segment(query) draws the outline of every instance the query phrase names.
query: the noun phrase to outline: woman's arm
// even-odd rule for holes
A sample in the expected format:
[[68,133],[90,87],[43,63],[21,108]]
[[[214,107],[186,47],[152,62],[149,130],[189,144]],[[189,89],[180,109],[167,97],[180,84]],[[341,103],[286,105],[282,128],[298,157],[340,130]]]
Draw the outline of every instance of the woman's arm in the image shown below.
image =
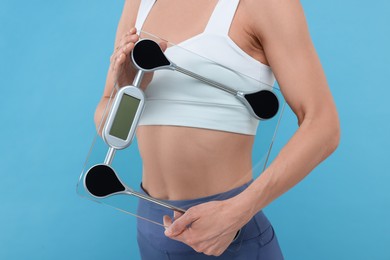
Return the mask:
[[259,178],[236,198],[242,203],[254,214],[299,182],[315,167],[332,153],[338,145],[340,136],[340,130],[338,116],[322,67],[311,40],[302,8],[298,0],[279,1],[261,1],[263,6],[269,11],[257,16],[254,22],[256,35],[261,42],[269,62],[276,76],[283,94],[289,105],[297,116],[299,126],[298,130],[269,167],[261,174]]
[[116,82],[120,86],[124,86],[131,83],[135,75],[135,71],[130,64],[129,55],[135,43],[138,39],[138,36],[134,27],[140,2],[140,0],[126,0],[123,9],[122,14],[117,29],[113,53],[110,59],[110,66],[107,74],[105,88],[101,99],[96,109],[94,118],[96,127],[97,129],[102,119],[103,113]]
[[226,249],[237,230],[247,223],[256,213],[299,182],[315,167],[335,150],[339,142],[340,131],[337,112],[321,65],[311,40],[301,5],[298,0],[285,1],[281,0],[248,0],[246,2],[248,16],[252,19],[253,34],[261,42],[268,60],[275,74],[285,98],[297,117],[299,128],[274,161],[247,189],[237,196],[226,201],[205,203],[191,208],[173,223],[168,218],[164,219],[169,226],[165,234],[172,238],[186,243],[198,251],[213,255],[219,255]]

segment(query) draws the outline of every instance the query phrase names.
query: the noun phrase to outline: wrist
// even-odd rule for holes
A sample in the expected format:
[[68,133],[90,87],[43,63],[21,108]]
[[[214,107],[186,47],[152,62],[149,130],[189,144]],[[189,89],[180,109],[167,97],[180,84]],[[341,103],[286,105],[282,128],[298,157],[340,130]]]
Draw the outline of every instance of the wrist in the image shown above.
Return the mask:
[[242,193],[238,195],[229,199],[228,201],[230,205],[230,211],[233,216],[238,220],[239,224],[240,228],[241,227],[247,223],[257,212],[255,209],[254,205],[245,194]]

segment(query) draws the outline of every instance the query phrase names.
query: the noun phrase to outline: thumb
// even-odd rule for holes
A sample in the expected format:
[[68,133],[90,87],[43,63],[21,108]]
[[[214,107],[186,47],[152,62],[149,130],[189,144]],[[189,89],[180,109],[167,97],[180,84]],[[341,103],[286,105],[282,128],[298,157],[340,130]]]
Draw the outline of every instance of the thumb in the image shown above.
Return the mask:
[[172,220],[168,215],[164,215],[163,218],[163,224],[166,230],[168,228],[172,225]]
[[[180,234],[188,228],[193,222],[197,220],[197,217],[192,213],[189,214],[189,211],[188,211],[175,220],[173,224],[169,226],[165,233],[168,236],[176,236]],[[175,213],[178,214],[182,214],[180,213]]]
[[159,44],[160,47],[163,52],[165,52],[165,50],[166,50],[168,46],[167,42],[163,41],[162,40]]

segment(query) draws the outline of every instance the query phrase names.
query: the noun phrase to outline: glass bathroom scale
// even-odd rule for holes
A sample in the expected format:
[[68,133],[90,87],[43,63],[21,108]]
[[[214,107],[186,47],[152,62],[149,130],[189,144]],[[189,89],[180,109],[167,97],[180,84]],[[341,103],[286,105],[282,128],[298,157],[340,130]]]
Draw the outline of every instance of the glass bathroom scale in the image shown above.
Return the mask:
[[[91,132],[91,146],[82,169],[77,185],[77,193],[82,197],[136,217],[140,220],[148,221],[163,226],[163,215],[160,221],[151,220],[137,213],[138,200],[147,200],[157,206],[169,209],[173,216],[174,211],[185,212],[186,208],[178,208],[158,198],[153,198],[142,192],[140,186],[142,179],[142,160],[138,150],[137,138],[135,134],[138,121],[137,114],[141,119],[144,107],[148,107],[148,94],[144,95],[144,91],[139,88],[145,73],[154,71],[154,77],[158,77],[163,70],[171,73],[179,73],[183,77],[188,77],[201,83],[203,88],[218,102],[218,98],[222,95],[223,99],[238,105],[242,109],[246,109],[245,120],[249,120],[258,125],[252,155],[252,170],[255,178],[270,164],[269,157],[286,103],[280,91],[274,84],[274,79],[267,74],[255,73],[249,69],[248,73],[236,72],[234,61],[226,62],[226,57],[222,60],[208,51],[199,49],[195,45],[183,44],[176,45],[169,42],[147,32],[140,32],[140,41],[135,45],[131,59],[134,67],[138,72],[133,84],[119,88],[111,96],[96,132]],[[159,44],[165,44],[168,48],[162,52]],[[169,88],[163,92],[169,95]],[[214,109],[220,109],[217,105]]]

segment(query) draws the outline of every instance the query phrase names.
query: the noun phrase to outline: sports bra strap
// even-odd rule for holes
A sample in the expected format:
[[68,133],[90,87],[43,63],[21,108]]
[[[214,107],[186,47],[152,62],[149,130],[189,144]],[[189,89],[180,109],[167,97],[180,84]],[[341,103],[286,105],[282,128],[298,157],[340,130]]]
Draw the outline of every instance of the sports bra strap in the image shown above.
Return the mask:
[[[228,35],[229,30],[234,16],[240,0],[219,0],[211,16],[205,29],[205,32],[216,34]],[[156,0],[141,0],[141,1],[136,21],[136,27],[138,31],[140,31],[148,15]]]
[[215,9],[211,17],[205,30],[205,32],[209,32],[215,34],[224,35],[228,35],[231,24],[237,8],[239,3],[239,0],[219,0]]
[[141,2],[139,8],[135,26],[138,32],[139,33],[142,28],[145,21],[151,9],[155,2],[155,0],[141,0]]

